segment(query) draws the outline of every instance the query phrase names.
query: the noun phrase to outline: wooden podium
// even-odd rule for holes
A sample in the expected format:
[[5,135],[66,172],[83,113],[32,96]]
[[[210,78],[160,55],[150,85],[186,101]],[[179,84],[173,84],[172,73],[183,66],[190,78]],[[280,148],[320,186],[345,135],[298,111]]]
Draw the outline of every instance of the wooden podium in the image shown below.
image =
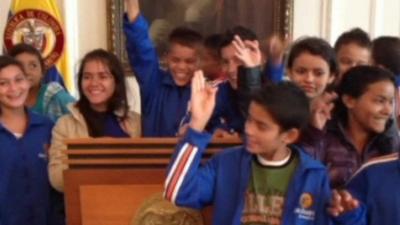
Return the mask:
[[[68,169],[64,171],[64,178],[67,224],[72,225],[134,225],[133,221],[141,205],[154,195],[163,191],[163,186],[166,173],[166,169],[177,142],[177,138],[150,138],[120,139],[103,138],[99,139],[73,139],[65,141],[67,145],[66,149]],[[242,144],[240,139],[214,139],[209,145],[204,156],[205,160],[223,148]],[[202,214],[206,225],[211,223],[211,210],[203,210]]]

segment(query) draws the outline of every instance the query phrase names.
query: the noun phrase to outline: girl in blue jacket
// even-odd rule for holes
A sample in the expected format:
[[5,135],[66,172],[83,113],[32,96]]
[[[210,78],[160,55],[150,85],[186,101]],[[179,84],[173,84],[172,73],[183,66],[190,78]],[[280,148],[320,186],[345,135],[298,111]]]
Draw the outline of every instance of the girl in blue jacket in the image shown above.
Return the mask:
[[20,63],[12,58],[5,56],[0,56],[0,164],[0,224],[5,225],[42,225],[49,224],[49,185],[47,171],[47,147],[50,143],[51,131],[53,124],[49,119],[31,112],[24,107],[24,104],[29,92],[29,83]]

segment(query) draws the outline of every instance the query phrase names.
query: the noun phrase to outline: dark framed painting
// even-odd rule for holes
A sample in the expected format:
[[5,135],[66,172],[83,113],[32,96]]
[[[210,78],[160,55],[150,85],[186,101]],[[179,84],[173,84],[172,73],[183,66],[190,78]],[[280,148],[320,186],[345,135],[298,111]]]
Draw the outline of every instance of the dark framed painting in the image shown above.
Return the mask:
[[[166,43],[166,39],[170,31],[177,26],[184,26],[191,27],[199,31],[205,36],[216,33],[222,33],[227,29],[236,25],[241,25],[249,28],[256,32],[260,40],[266,38],[272,34],[277,33],[284,37],[291,37],[293,26],[293,0],[139,0],[141,11],[148,21],[150,26],[150,35],[159,51],[162,52]],[[125,39],[122,29],[122,22],[124,10],[124,0],[107,0],[108,45],[109,49],[122,59],[123,64],[128,68],[127,57],[125,50]]]

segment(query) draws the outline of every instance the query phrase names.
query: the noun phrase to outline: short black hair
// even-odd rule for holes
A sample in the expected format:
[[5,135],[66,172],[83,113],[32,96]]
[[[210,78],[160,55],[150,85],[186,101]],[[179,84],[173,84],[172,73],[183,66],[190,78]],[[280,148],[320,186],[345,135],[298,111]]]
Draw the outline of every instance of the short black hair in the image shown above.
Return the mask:
[[187,47],[195,49],[202,45],[203,41],[203,38],[201,34],[195,30],[187,27],[181,26],[179,26],[172,30],[170,34],[168,39],[170,47],[173,44],[179,44],[184,46]]
[[388,69],[392,72],[397,76],[399,76],[400,74],[400,38],[392,36],[383,36],[377,38],[373,40],[372,55],[373,60],[376,65],[381,65]]
[[207,36],[204,41],[204,47],[212,52],[214,55],[219,56],[219,48],[221,44],[223,39],[223,35],[221,34],[212,34],[208,36]]
[[252,93],[251,102],[254,102],[260,105],[270,114],[280,127],[282,131],[288,130],[294,128],[300,129],[304,129],[307,125],[309,120],[310,114],[309,105],[309,101],[305,93],[297,86],[291,82],[284,81],[277,84],[266,84],[261,88]]
[[335,52],[329,43],[323,39],[316,37],[306,37],[299,40],[295,42],[291,48],[288,58],[288,68],[292,68],[294,62],[297,57],[304,53],[308,53],[314,55],[319,56],[325,60],[329,66],[331,74],[337,75],[338,70],[338,66]]
[[363,48],[370,49],[371,49],[372,45],[372,42],[370,38],[369,34],[360,28],[354,28],[350,30],[341,34],[336,41],[334,46],[335,52],[338,52],[341,47],[348,44],[353,43]]
[[34,46],[27,44],[23,43],[19,43],[12,47],[8,52],[9,55],[15,58],[16,57],[21,54],[26,53],[33,55],[37,58],[40,64],[42,72],[42,74],[45,74],[47,70],[46,65],[45,67],[45,62],[39,50],[34,47]]
[[243,41],[248,40],[252,41],[257,40],[257,36],[254,31],[253,31],[250,29],[243,26],[236,26],[232,28],[225,31],[223,34],[219,49],[219,53],[221,49],[231,44],[234,39],[235,35],[238,35]]

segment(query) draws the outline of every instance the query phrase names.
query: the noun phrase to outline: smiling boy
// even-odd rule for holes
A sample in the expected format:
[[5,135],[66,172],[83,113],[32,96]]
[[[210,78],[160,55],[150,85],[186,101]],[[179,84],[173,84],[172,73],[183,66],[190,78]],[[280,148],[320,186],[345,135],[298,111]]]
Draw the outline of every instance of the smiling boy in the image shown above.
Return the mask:
[[192,115],[189,131],[178,146],[169,167],[165,184],[165,198],[180,206],[186,206],[200,209],[208,205],[214,205],[213,224],[284,224],[329,224],[330,220],[326,212],[325,207],[329,201],[330,194],[329,183],[326,170],[320,163],[312,159],[298,147],[292,145],[297,139],[308,121],[309,113],[309,105],[306,95],[294,85],[286,82],[275,85],[268,85],[259,90],[252,96],[247,120],[245,126],[245,145],[225,150],[213,157],[205,164],[201,166],[201,158],[204,151],[211,138],[210,134],[203,132],[206,125],[211,116],[215,103],[216,88],[206,86],[201,71],[195,75],[192,81],[191,111]]
[[199,66],[199,53],[202,42],[202,36],[195,31],[187,28],[177,28],[172,31],[169,37],[169,45],[166,57],[167,72],[161,69],[159,63],[159,58],[155,48],[149,37],[149,28],[145,19],[140,13],[138,0],[126,0],[127,8],[127,14],[124,18],[124,29],[127,41],[127,50],[130,63],[137,78],[139,83],[142,106],[142,124],[143,136],[163,137],[176,135],[180,125],[180,121],[184,118],[187,111],[187,105],[190,98],[190,81],[194,72]]

